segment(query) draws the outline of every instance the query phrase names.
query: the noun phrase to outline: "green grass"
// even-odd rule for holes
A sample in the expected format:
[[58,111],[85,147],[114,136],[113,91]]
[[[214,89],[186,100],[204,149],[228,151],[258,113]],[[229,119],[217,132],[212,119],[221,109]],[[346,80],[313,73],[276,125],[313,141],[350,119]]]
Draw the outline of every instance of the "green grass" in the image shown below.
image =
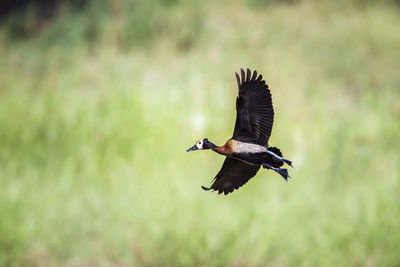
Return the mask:
[[[152,16],[130,15],[131,9],[119,1],[109,15],[105,10],[92,8],[98,31],[92,36],[88,30],[92,29],[82,14],[62,13],[42,32],[23,40],[12,38],[6,25],[0,31],[0,266],[339,266],[400,266],[400,181],[400,123],[400,77],[398,73],[400,66],[400,16],[396,6],[368,3],[359,7],[352,4],[341,6],[328,2],[306,2],[260,5],[261,1],[253,1],[247,6],[238,1],[224,1],[224,5],[207,2],[194,7],[185,1],[170,1],[165,6],[153,0],[150,6],[140,6]],[[247,66],[262,73],[271,88],[276,115],[271,144],[279,147],[297,168],[291,170],[292,179],[287,183],[275,173],[263,170],[239,191],[227,196],[201,191],[200,185],[209,185],[224,160],[221,156],[210,152],[185,153],[186,149],[203,136],[220,145],[231,136],[235,117],[236,82],[233,73]]]

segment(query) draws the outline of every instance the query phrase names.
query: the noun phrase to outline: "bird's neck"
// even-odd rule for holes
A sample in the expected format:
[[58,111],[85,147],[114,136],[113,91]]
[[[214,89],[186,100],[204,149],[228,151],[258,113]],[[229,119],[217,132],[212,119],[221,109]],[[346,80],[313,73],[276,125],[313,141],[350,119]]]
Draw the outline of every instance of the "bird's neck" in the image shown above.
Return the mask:
[[227,143],[222,146],[217,146],[214,148],[212,150],[222,155],[230,156],[232,155],[232,151],[231,147],[229,143]]

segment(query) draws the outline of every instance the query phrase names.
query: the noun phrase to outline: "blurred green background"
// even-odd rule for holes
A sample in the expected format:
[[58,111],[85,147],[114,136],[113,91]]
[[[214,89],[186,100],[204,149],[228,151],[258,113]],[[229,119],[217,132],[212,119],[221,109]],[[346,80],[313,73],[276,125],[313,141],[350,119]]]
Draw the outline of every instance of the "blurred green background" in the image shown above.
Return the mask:
[[[0,23],[0,266],[400,266],[400,261],[400,7],[397,1],[298,1],[226,0],[222,1],[144,0],[58,1],[49,6],[36,3],[2,12]],[[199,139],[205,137],[218,144],[223,144],[232,134],[235,117],[236,81],[234,75],[243,66],[261,72],[271,88],[276,116],[270,144],[281,148],[285,156],[293,161],[296,168],[290,170],[293,179],[287,182],[274,172],[264,170],[238,191],[226,196],[201,190],[200,185],[208,186],[223,162],[223,157],[211,152],[184,152]]]

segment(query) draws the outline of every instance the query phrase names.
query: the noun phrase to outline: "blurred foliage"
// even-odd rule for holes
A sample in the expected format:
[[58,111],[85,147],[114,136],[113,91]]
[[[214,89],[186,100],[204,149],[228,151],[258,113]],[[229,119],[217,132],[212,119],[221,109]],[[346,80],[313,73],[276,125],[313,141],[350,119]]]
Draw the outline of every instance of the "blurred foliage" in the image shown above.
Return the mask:
[[20,9],[6,18],[4,24],[9,37],[14,41],[24,41],[28,38],[39,39],[43,46],[63,44],[69,46],[81,42],[93,44],[105,39],[112,38],[119,47],[126,49],[139,45],[147,46],[160,39],[167,37],[176,38],[178,49],[188,50],[201,33],[202,27],[201,13],[202,5],[186,1],[172,0],[161,1],[157,0],[113,1],[102,0],[100,1],[76,1],[71,3],[63,1],[44,9],[40,6],[32,4]]
[[[171,37],[176,39],[178,48],[184,50],[189,49],[201,34],[204,22],[204,9],[209,5],[207,0],[201,4],[193,1],[177,0],[136,0],[132,1],[122,0],[113,1],[109,0],[74,0],[70,1],[54,0],[27,0],[20,3],[13,1],[3,3],[4,17],[2,24],[6,26],[6,31],[11,39],[24,41],[28,38],[38,38],[45,45],[61,44],[70,45],[81,41],[93,43],[112,37],[120,47],[127,49],[139,45],[148,46],[165,37]],[[324,1],[312,1],[317,7],[346,9],[351,8],[360,9],[378,4],[374,1],[369,0],[335,1],[324,0]],[[308,1],[298,0],[249,0],[246,6],[256,8],[269,8],[278,5],[297,5]],[[382,0],[380,4],[395,4],[395,0]],[[222,4],[228,5],[238,1],[222,1]]]
[[[398,266],[400,242],[400,166],[400,103],[400,37],[398,33],[400,17],[396,3],[391,1],[248,1],[197,2],[183,1],[104,1],[88,1],[78,8],[64,1],[57,5],[54,15],[42,20],[32,6],[22,13],[9,14],[2,22],[0,36],[0,266],[321,266]],[[281,148],[286,157],[294,161],[296,168],[291,171],[293,178],[287,183],[274,173],[264,170],[238,191],[226,197],[202,191],[199,185],[208,185],[221,166],[224,158],[212,152],[185,153],[185,149],[204,136],[220,145],[231,136],[235,115],[236,82],[233,73],[246,66],[261,72],[271,88],[276,116],[270,144]]]

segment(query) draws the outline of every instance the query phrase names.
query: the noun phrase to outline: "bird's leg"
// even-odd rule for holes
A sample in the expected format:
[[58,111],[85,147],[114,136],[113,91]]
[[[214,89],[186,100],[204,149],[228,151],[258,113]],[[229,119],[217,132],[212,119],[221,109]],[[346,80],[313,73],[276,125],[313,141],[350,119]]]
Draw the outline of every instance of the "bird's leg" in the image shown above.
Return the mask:
[[287,164],[291,167],[293,168],[292,162],[291,161],[280,156],[268,150],[267,152],[273,156],[274,157],[281,161],[285,162]]
[[288,173],[287,169],[283,168],[277,168],[273,167],[270,165],[266,163],[262,163],[263,168],[270,169],[271,169],[277,172],[278,173],[287,181],[288,178],[291,178],[289,174]]

